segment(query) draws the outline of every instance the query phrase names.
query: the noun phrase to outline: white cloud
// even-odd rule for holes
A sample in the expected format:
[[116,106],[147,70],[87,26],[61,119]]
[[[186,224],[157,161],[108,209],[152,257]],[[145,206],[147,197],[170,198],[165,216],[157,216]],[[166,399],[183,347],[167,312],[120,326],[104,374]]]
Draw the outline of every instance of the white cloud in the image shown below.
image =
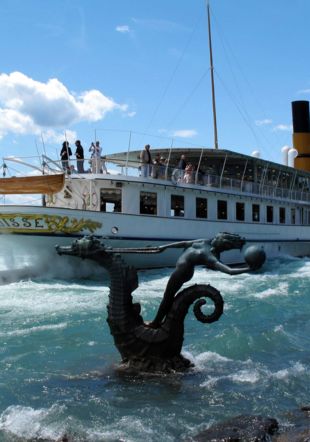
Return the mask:
[[40,142],[43,140],[44,143],[55,144],[60,144],[65,140],[69,141],[69,143],[73,144],[76,139],[78,139],[77,133],[74,131],[69,130],[63,131],[57,131],[49,129],[49,130],[42,131],[39,141]]
[[261,126],[268,125],[272,124],[272,120],[270,119],[264,119],[262,120],[256,120],[255,122],[256,126]]
[[289,125],[279,124],[274,127],[273,126],[273,131],[287,131],[292,132],[293,128],[292,125]]
[[6,133],[11,132],[17,134],[35,133],[36,127],[33,121],[30,116],[22,114],[18,111],[11,109],[0,109],[0,138],[2,138]]
[[115,29],[117,32],[124,33],[129,33],[130,31],[130,29],[128,25],[119,25],[118,26],[117,25]]
[[5,198],[5,204],[26,205],[37,205],[41,203],[42,201],[42,196],[40,195],[30,195],[22,194],[20,195],[7,195]]
[[197,131],[192,129],[185,129],[181,130],[177,130],[173,132],[172,136],[183,138],[192,138],[196,136],[197,135]]
[[126,104],[118,104],[111,98],[104,95],[98,90],[90,90],[75,94],[69,91],[65,85],[55,78],[49,80],[45,83],[37,81],[19,72],[14,72],[8,75],[6,74],[0,74],[0,138],[9,132],[19,134],[38,134],[44,129],[54,129],[68,126],[83,121],[94,122],[103,119],[107,113],[115,110],[127,112],[128,108]]
[[310,94],[310,89],[306,89],[302,90],[300,90],[299,89],[298,94]]

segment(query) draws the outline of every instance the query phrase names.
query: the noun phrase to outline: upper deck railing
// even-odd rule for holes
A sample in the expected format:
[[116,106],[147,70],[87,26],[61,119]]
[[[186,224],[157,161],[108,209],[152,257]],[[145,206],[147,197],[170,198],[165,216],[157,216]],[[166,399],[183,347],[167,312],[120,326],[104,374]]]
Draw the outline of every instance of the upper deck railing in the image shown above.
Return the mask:
[[[158,180],[163,180],[178,186],[200,186],[206,188],[231,191],[235,193],[250,194],[264,197],[277,198],[284,200],[310,202],[310,193],[308,188],[297,189],[292,186],[290,188],[282,187],[276,182],[272,185],[265,184],[258,182],[244,180],[211,174],[205,174],[195,171],[189,174],[174,167],[163,165],[163,167],[155,168],[151,165],[149,174],[145,179],[153,181]],[[113,174],[135,177],[141,177],[141,172],[140,168],[132,167],[128,164],[126,166],[120,166],[115,170],[115,165],[103,160],[105,168]],[[87,160],[90,165],[89,173],[91,170],[91,160]],[[102,168],[101,173],[105,173]]]
[[[264,197],[277,198],[284,200],[310,202],[310,193],[308,188],[297,189],[292,186],[289,188],[279,186],[277,182],[273,185],[269,185],[258,182],[244,180],[211,174],[204,174],[200,172],[194,171],[188,174],[180,169],[166,165],[156,167],[150,164],[149,176],[145,179],[156,180],[162,180],[170,182],[177,186],[192,186],[192,185],[221,190],[228,190],[235,193],[250,194]],[[115,174],[136,177],[141,176],[141,169],[127,163],[126,166],[116,166],[115,163],[110,163],[102,158],[98,168],[97,164],[97,172],[105,174],[109,170],[112,176]],[[94,166],[93,160],[90,158],[84,160],[85,168],[85,173],[91,173]],[[68,176],[77,174],[76,168],[71,166],[77,162],[70,160],[69,167],[66,171]],[[61,162],[53,162],[53,164],[58,164],[59,168],[62,167]]]
[[[258,196],[264,197],[277,198],[282,200],[310,202],[310,192],[308,186],[304,185],[301,189],[294,187],[294,182],[289,187],[283,187],[276,182],[272,185],[251,181],[211,174],[205,174],[201,172],[194,171],[187,173],[182,170],[162,164],[164,165],[157,167],[150,165],[150,174],[143,179],[153,181],[157,180],[171,183],[176,186],[184,186],[188,187],[197,186],[204,188]],[[75,160],[69,160],[68,164],[65,168],[61,161],[54,161],[47,157],[43,157],[37,162],[35,166],[28,163],[22,159],[14,159],[15,163],[23,164],[27,164],[35,169],[46,173],[65,170],[67,177],[76,177],[94,173],[103,175],[107,173],[112,177],[119,176],[141,177],[141,171],[137,166],[136,162],[132,167],[129,162],[125,165],[117,165],[115,162],[111,163],[102,158],[100,162],[96,165],[96,170],[93,171],[95,164],[92,158],[84,159],[84,174],[78,174]],[[13,172],[16,177],[16,172],[14,168]],[[13,158],[6,158],[5,161]],[[8,172],[6,176],[11,176]],[[8,170],[9,168],[5,165]]]

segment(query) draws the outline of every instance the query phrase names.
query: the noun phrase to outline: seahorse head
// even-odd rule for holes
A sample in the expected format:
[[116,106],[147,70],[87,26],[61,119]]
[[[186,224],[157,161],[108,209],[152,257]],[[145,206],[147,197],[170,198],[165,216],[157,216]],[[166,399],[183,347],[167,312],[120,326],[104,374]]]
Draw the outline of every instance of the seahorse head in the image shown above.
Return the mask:
[[103,246],[100,241],[92,236],[86,236],[81,239],[76,240],[72,242],[71,246],[56,246],[56,249],[59,254],[62,254],[78,256],[83,258],[87,257],[91,253],[99,249],[102,249]]

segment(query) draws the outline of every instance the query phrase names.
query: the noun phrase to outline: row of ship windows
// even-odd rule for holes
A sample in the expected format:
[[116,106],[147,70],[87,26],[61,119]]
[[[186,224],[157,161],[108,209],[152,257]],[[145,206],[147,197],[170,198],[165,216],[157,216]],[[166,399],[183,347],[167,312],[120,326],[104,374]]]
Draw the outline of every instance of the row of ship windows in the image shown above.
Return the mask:
[[[310,224],[310,210],[307,210],[302,207],[289,209],[285,207],[280,207],[276,208],[272,205],[262,206],[256,203],[252,203],[249,210],[246,215],[246,204],[243,202],[235,202],[234,212],[234,217],[236,221],[245,221],[274,223],[274,222],[282,224]],[[120,189],[115,192],[101,192],[101,205],[100,210],[105,211],[122,212],[121,199],[121,191]],[[140,214],[154,215],[158,215],[157,193],[152,192],[140,191]],[[184,217],[185,213],[185,201],[183,195],[171,195],[170,210],[170,215],[174,217]],[[196,197],[195,202],[195,214],[197,219],[208,219],[208,198]],[[215,209],[216,211],[215,215],[218,220],[229,220],[229,210],[232,206],[228,207],[228,200],[217,200]],[[265,210],[265,214],[262,214],[263,210]],[[276,209],[279,212],[276,214]]]
[[[140,192],[140,213],[157,215],[157,198],[156,193],[146,192]],[[184,196],[180,195],[171,195],[171,216],[180,217],[184,217],[185,206],[184,203]],[[196,197],[196,218],[208,219],[208,198]],[[228,202],[225,200],[217,200],[217,220],[228,220]],[[238,221],[245,221],[245,203],[241,202],[235,202],[235,219]],[[252,204],[252,222],[261,222],[261,206],[258,204]],[[273,206],[267,204],[266,209],[266,222],[270,223],[274,222],[275,211]],[[284,225],[287,221],[287,212],[285,207],[279,207],[279,223]],[[292,224],[296,224],[296,209],[291,207],[290,220]],[[310,224],[310,212],[309,210],[307,221],[302,214],[300,221],[300,224]],[[299,209],[303,212],[303,208]]]

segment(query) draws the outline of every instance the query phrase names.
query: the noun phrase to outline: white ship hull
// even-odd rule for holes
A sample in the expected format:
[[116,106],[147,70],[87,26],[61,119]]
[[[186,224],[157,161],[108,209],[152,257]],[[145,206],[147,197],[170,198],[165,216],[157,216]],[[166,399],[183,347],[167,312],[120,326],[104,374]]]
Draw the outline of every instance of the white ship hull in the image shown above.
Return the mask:
[[[202,238],[211,239],[219,232],[229,232],[241,235],[246,239],[245,247],[255,244],[264,248],[268,259],[283,255],[300,256],[310,256],[310,247],[309,226],[298,226],[276,225],[200,220],[190,220],[183,218],[170,218],[114,213],[108,213],[55,208],[16,206],[1,206],[0,211],[0,227],[2,247],[9,249],[15,256],[15,264],[24,262],[26,255],[28,264],[37,262],[38,257],[45,260],[53,265],[55,259],[64,259],[58,257],[55,249],[55,245],[69,245],[73,241],[86,235],[93,235],[99,238],[109,247],[125,247],[131,248],[157,246],[177,241]],[[159,254],[123,254],[126,260],[140,269],[174,266],[178,257],[182,250],[178,249],[171,249]],[[230,264],[236,264],[243,261],[242,252],[233,250],[222,255],[223,261]]]

